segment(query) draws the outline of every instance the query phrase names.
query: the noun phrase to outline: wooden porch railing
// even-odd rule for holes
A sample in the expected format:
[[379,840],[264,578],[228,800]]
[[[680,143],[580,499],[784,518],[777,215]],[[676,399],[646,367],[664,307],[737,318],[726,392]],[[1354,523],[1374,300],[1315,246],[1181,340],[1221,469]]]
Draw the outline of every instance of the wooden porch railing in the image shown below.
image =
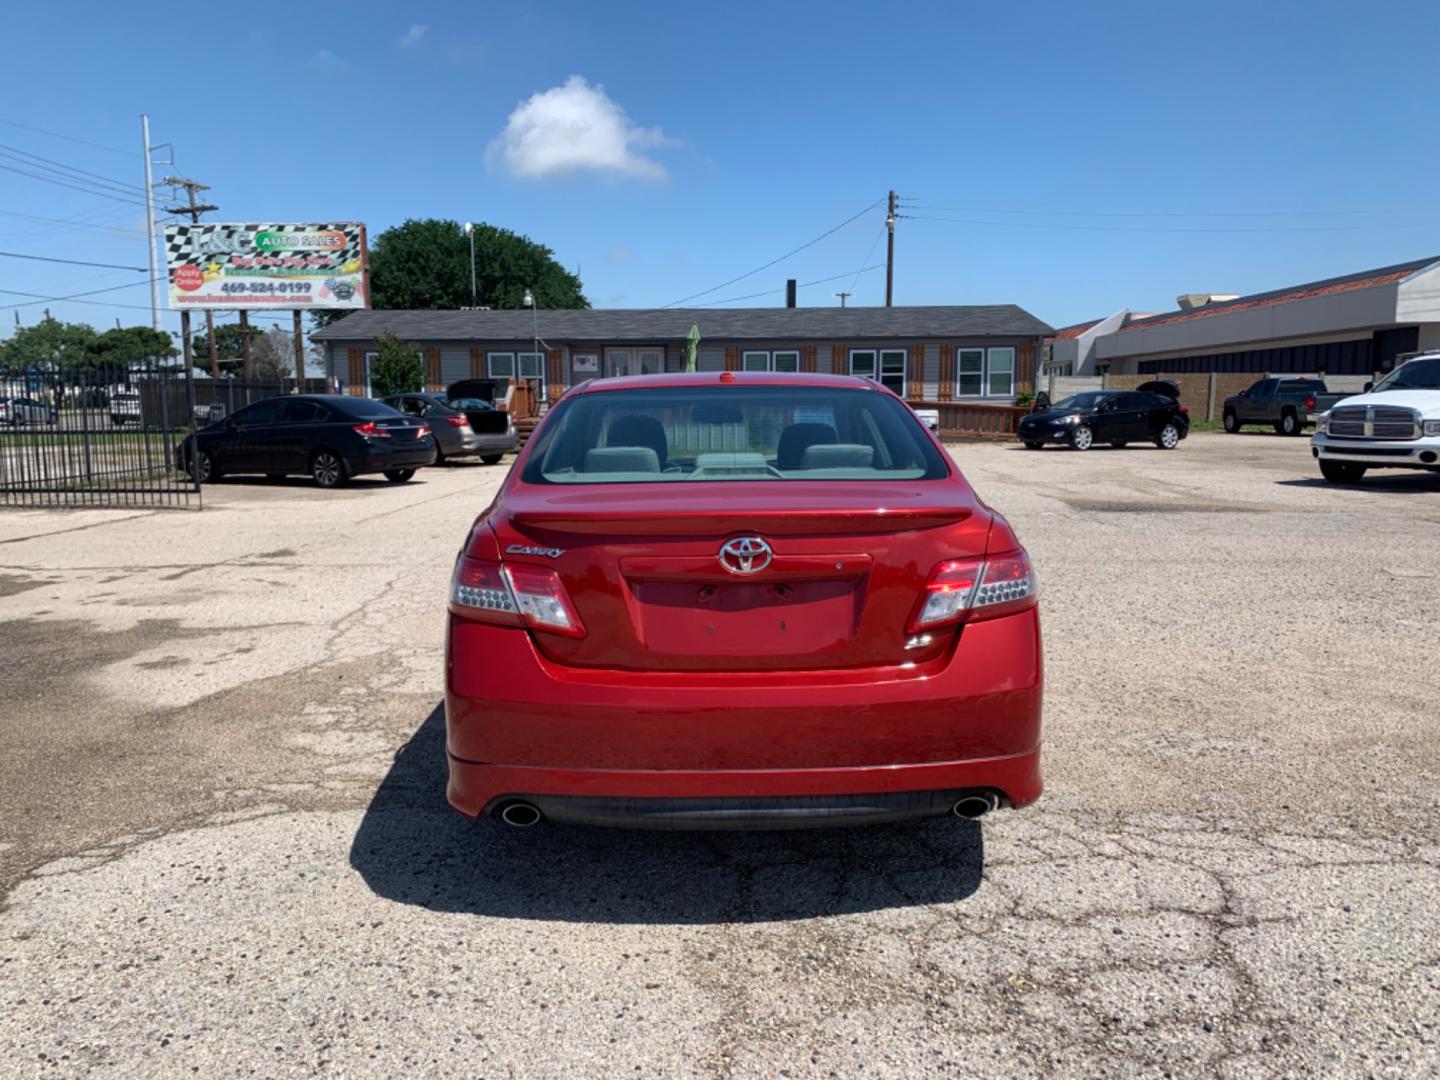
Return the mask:
[[1001,438],[1012,437],[1017,435],[1019,420],[1031,411],[1030,406],[1020,406],[958,402],[910,401],[911,406],[917,410],[935,410],[939,418],[939,433],[941,437],[980,437]]

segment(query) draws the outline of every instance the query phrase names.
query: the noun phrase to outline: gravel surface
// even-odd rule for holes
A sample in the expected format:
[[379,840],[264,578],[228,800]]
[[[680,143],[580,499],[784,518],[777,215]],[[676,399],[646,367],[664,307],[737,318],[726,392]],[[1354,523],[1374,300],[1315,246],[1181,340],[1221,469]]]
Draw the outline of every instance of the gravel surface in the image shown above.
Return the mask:
[[1077,453],[964,443],[952,451],[984,498],[1008,516],[1038,564],[1047,643],[1046,794],[1034,807],[984,820],[811,833],[698,835],[548,828],[515,831],[466,821],[445,807],[440,678],[444,589],[456,547],[503,472],[478,466],[425,470],[404,488],[374,481],[323,493],[303,483],[229,482],[206,490],[204,512],[15,512],[0,514],[0,627],[7,643],[0,698],[0,1075],[413,1076],[1412,1076],[1440,1073],[1440,742],[1435,705],[1440,679],[1427,663],[1440,623],[1440,477],[1395,474],[1350,490],[1320,483],[1305,440],[1198,433],[1172,454],[1143,447]]

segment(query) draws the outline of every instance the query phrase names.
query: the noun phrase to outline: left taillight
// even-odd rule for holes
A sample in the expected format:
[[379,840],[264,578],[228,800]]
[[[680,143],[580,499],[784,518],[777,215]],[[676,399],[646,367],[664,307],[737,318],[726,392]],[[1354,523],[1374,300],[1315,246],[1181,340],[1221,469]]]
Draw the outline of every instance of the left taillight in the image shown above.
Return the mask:
[[917,604],[906,633],[915,634],[958,623],[998,617],[1029,608],[1037,604],[1038,588],[1033,568],[1025,551],[1018,550],[981,559],[949,560],[936,566]]
[[427,423],[422,423],[416,431],[416,439],[422,439],[431,435],[432,430]]
[[448,415],[444,418],[450,426],[459,429],[470,427],[467,415],[461,414],[459,415]]
[[462,617],[500,625],[521,627],[573,637],[585,637],[586,630],[558,574],[550,568],[500,563],[460,556],[453,572],[449,610]]

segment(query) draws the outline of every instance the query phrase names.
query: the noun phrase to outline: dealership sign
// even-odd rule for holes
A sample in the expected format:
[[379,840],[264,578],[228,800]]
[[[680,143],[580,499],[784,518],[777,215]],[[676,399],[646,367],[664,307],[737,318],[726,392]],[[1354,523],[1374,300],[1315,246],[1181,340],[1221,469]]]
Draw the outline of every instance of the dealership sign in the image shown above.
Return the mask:
[[304,308],[331,309],[359,309],[369,307],[366,275],[365,226],[359,222],[306,224],[170,224],[164,230],[171,309]]

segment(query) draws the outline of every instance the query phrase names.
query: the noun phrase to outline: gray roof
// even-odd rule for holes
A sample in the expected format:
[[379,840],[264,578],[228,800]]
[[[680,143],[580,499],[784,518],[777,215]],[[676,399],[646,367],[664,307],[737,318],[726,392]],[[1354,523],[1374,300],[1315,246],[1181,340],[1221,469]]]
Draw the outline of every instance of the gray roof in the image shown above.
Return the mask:
[[[873,339],[897,342],[918,338],[953,338],[1049,335],[1054,330],[1014,304],[977,306],[861,307],[714,309],[710,308],[539,310],[538,334],[551,342],[572,342],[657,344],[684,341],[692,325],[698,326],[704,341],[841,341]],[[522,341],[532,338],[532,313],[529,309],[484,311],[428,310],[357,310],[311,336],[320,341],[370,340],[387,331],[409,341]]]

